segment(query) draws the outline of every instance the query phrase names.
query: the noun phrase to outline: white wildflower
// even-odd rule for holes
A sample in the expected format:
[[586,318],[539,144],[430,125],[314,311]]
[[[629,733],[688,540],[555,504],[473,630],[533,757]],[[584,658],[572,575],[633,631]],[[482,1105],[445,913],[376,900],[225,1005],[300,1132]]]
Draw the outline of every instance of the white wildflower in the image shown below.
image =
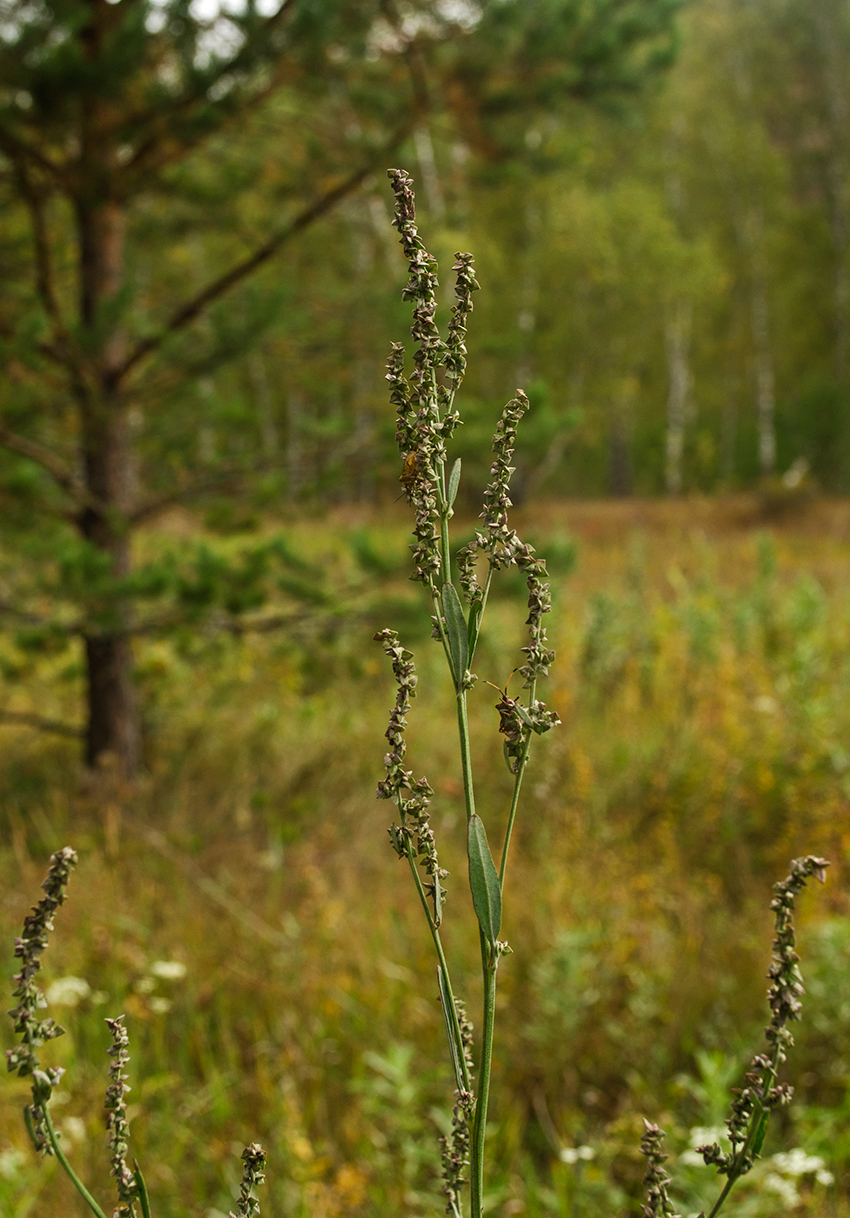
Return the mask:
[[151,975],[164,980],[180,980],[186,976],[187,969],[185,964],[180,961],[174,960],[159,960],[153,962],[150,966],[149,971]]
[[825,1168],[825,1163],[822,1158],[808,1154],[801,1148],[795,1148],[787,1152],[782,1152],[772,1155],[771,1162],[774,1167],[786,1176],[797,1177],[818,1172]]
[[81,1118],[73,1116],[68,1116],[63,1120],[61,1128],[62,1132],[69,1142],[74,1143],[80,1143],[86,1141],[87,1133],[85,1123]]
[[577,1147],[571,1147],[563,1148],[559,1154],[560,1161],[570,1164],[574,1164],[578,1162],[592,1160],[596,1154],[595,1149],[588,1145],[584,1145]]
[[82,999],[88,998],[91,993],[91,987],[85,979],[69,975],[57,979],[48,986],[45,993],[48,1004],[58,1006],[76,1007]]
[[765,1189],[775,1194],[781,1203],[788,1208],[792,1208],[798,1204],[800,1200],[799,1194],[793,1182],[785,1177],[775,1172],[769,1172],[764,1177],[762,1182]]
[[23,1151],[15,1147],[10,1147],[0,1152],[0,1177],[7,1179],[12,1179],[18,1174],[20,1170],[26,1162],[26,1157]]

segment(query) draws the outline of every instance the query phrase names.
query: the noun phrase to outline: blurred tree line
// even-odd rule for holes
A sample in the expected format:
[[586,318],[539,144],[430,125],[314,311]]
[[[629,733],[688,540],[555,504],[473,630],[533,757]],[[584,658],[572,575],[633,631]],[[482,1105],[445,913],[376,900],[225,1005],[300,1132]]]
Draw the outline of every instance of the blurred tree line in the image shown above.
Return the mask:
[[4,271],[0,324],[7,373],[0,401],[0,474],[10,546],[2,575],[0,609],[38,648],[82,640],[88,693],[86,757],[90,765],[112,754],[131,773],[139,760],[139,719],[132,676],[132,638],[217,615],[230,623],[265,604],[270,588],[309,598],[316,590],[278,537],[234,561],[200,543],[141,559],[133,534],[175,505],[226,490],[230,506],[248,493],[267,502],[334,487],[337,494],[368,494],[376,461],[377,369],[387,338],[387,302],[396,294],[374,256],[391,238],[378,175],[413,143],[437,211],[444,187],[428,125],[444,124],[457,149],[477,146],[480,162],[520,168],[527,123],[565,114],[570,102],[626,96],[672,59],[675,0],[491,0],[481,3],[417,0],[397,8],[392,0],[4,0],[0,39],[0,198]]
[[506,396],[523,384],[534,401],[516,474],[517,495],[713,491],[808,469],[827,491],[850,486],[848,367],[850,178],[850,15],[838,0],[697,0],[676,20],[678,0],[492,0],[482,3],[218,0],[5,0],[0,43],[1,339],[6,373],[0,391],[0,490],[7,547],[0,572],[0,613],[37,648],[82,640],[88,684],[87,760],[113,752],[132,771],[140,754],[130,647],[135,636],[214,620],[231,628],[275,594],[310,600],[316,583],[277,537],[234,560],[187,536],[166,551],[134,546],[133,535],[178,503],[199,504],[218,531],[250,530],[263,510],[393,496],[398,472],[381,366],[388,340],[407,324],[397,298],[405,270],[391,229],[384,168],[397,161],[414,170],[429,241],[445,268],[457,248],[474,250],[484,291],[475,300],[463,435],[467,489],[484,479],[491,426]]

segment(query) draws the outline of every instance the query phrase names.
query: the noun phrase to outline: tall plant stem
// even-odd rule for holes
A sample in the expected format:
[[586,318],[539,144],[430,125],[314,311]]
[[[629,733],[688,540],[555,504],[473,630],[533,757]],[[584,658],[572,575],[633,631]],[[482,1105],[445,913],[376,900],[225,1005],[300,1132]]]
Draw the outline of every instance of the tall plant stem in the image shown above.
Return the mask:
[[[499,873],[500,884],[504,889],[505,876],[509,850],[519,799],[520,792],[531,743],[531,730],[527,728],[527,733],[516,774],[511,804],[502,852]],[[536,697],[536,679],[530,685],[529,696],[529,704],[533,707]]]
[[482,956],[484,963],[484,1011],[479,1080],[472,1134],[471,1161],[471,1218],[481,1218],[483,1210],[484,1156],[494,1031],[497,962],[491,959],[491,952],[482,935]]
[[468,719],[466,693],[465,689],[457,692],[457,715],[463,780],[467,820],[469,821],[475,812],[474,792]]
[[91,1195],[74,1171],[61,1148],[59,1140],[46,1107],[42,1108],[42,1110],[48,1135],[53,1152],[78,1192],[98,1218],[106,1218],[104,1212]]
[[[425,912],[449,1000],[450,1008],[448,1015],[456,1045],[464,1087],[468,1091],[472,1089],[468,1071],[456,1006],[447,963],[438,929],[427,901],[427,897],[417,867],[412,847],[408,842],[407,857],[421,903]],[[435,882],[439,884],[439,877],[435,877]]]
[[[765,1109],[760,1102],[757,1109],[753,1114],[746,1139],[736,1157],[736,1167],[731,1169],[725,1185],[715,1204],[709,1213],[708,1218],[716,1218],[732,1187],[743,1173],[742,1166],[745,1158],[754,1145],[762,1118],[765,1114]],[[766,1092],[775,1082],[779,1065],[780,1046],[776,1044],[769,1073],[764,1081],[764,1088]]]

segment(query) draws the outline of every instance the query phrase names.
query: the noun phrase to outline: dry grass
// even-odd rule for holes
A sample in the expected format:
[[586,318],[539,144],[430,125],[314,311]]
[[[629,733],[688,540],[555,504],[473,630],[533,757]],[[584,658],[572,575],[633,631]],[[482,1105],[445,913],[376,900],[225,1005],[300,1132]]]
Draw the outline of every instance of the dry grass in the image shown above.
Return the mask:
[[[80,774],[71,743],[3,726],[0,784],[4,820],[0,907],[6,955],[52,849],[69,842],[82,858],[47,957],[48,977],[82,976],[96,996],[60,1013],[69,1033],[50,1050],[69,1067],[67,1103],[57,1111],[83,1175],[105,1184],[102,1108],[107,1037],[101,1016],[127,1011],[135,1076],[133,1134],[158,1214],[226,1214],[238,1181],[240,1147],[255,1137],[269,1150],[268,1213],[317,1217],[441,1209],[433,1173],[435,1135],[451,1100],[428,947],[406,881],[385,838],[386,806],[374,801],[391,686],[371,629],[392,624],[411,636],[422,678],[410,728],[411,764],[435,785],[434,827],[451,871],[463,869],[461,789],[449,769],[448,691],[423,627],[414,630],[408,604],[418,593],[392,565],[407,543],[401,507],[298,522],[291,538],[306,553],[324,552],[356,606],[350,627],[298,647],[275,637],[150,643],[138,657],[149,726],[148,775],[132,788]],[[516,953],[505,962],[498,1020],[492,1205],[499,1214],[606,1213],[628,1206],[638,1175],[638,1114],[667,1119],[680,1149],[690,1127],[714,1121],[710,1062],[745,1056],[760,1028],[770,925],[766,896],[793,853],[820,852],[835,862],[827,890],[802,904],[803,950],[816,991],[794,1069],[804,1103],[767,1149],[800,1144],[829,1157],[837,1187],[798,1180],[802,1212],[846,1214],[850,1035],[834,975],[847,963],[850,760],[850,502],[824,500],[769,521],[757,500],[535,504],[521,511],[521,532],[556,555],[552,632],[560,657],[546,697],[565,722],[536,752],[518,832],[507,935]],[[501,759],[491,682],[505,684],[522,643],[510,587],[494,606],[490,640],[481,647],[473,708],[477,771],[491,840],[504,819],[509,777]],[[15,1101],[0,1116],[0,1208],[12,1218],[69,1215],[76,1205],[50,1170],[8,1153],[25,1143]],[[72,717],[80,681],[67,656],[30,662],[9,688],[19,708]],[[585,1142],[597,1151],[581,1172],[557,1159],[556,1147]],[[184,962],[185,979],[156,980],[149,967],[158,959]],[[697,1205],[702,1181],[689,1178],[683,1204]],[[474,962],[456,958],[456,975],[472,975]],[[577,567],[568,573],[570,538],[578,543]],[[183,516],[169,523],[173,534],[192,526]]]

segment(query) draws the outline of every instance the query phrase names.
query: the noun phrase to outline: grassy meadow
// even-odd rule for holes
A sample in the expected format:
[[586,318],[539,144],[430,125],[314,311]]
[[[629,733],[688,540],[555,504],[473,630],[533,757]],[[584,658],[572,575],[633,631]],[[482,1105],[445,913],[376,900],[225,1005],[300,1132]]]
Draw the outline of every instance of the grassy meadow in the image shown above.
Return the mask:
[[[450,1119],[452,1091],[430,945],[413,890],[388,841],[389,806],[374,800],[394,685],[373,631],[392,625],[414,652],[421,681],[408,728],[408,763],[435,788],[431,818],[449,875],[447,945],[457,982],[477,1023],[476,929],[465,886],[462,794],[455,763],[452,697],[420,589],[407,580],[407,510],[403,504],[298,520],[286,534],[320,593],[288,630],[260,634],[207,631],[147,642],[136,653],[148,734],[145,778],[129,788],[108,771],[86,777],[71,739],[0,725],[0,910],[4,976],[13,972],[11,945],[54,850],[69,843],[81,856],[45,960],[44,980],[67,1033],[42,1054],[68,1070],[53,1107],[71,1162],[110,1209],[102,1110],[108,1036],[102,1017],[126,1011],[131,1044],[131,1132],[158,1218],[224,1218],[234,1203],[242,1146],[256,1138],[269,1153],[262,1212],[281,1218],[439,1214],[438,1138]],[[518,822],[502,927],[514,950],[500,971],[488,1206],[494,1216],[593,1218],[640,1212],[642,1115],[666,1126],[678,1210],[695,1216],[718,1192],[715,1175],[695,1162],[694,1147],[718,1124],[762,1031],[771,933],[770,888],[798,853],[821,853],[833,861],[826,885],[800,899],[799,941],[808,995],[787,1075],[798,1095],[772,1125],[762,1161],[733,1196],[730,1214],[850,1215],[850,916],[847,866],[850,850],[850,501],[824,499],[783,512],[747,497],[676,502],[539,503],[517,512],[516,526],[550,561],[554,604],[548,631],[559,656],[543,697],[564,722],[535,745]],[[511,791],[494,706],[524,643],[522,583],[507,575],[492,602],[471,699],[479,798],[491,841],[499,842]],[[83,1211],[53,1162],[36,1163],[20,1118],[27,1080],[9,1080],[0,1117],[0,1213],[6,1218],[57,1218]],[[33,655],[5,640],[0,646],[3,700],[16,710],[74,722],[82,670],[72,651]],[[153,549],[201,525],[177,514],[139,543]]]

